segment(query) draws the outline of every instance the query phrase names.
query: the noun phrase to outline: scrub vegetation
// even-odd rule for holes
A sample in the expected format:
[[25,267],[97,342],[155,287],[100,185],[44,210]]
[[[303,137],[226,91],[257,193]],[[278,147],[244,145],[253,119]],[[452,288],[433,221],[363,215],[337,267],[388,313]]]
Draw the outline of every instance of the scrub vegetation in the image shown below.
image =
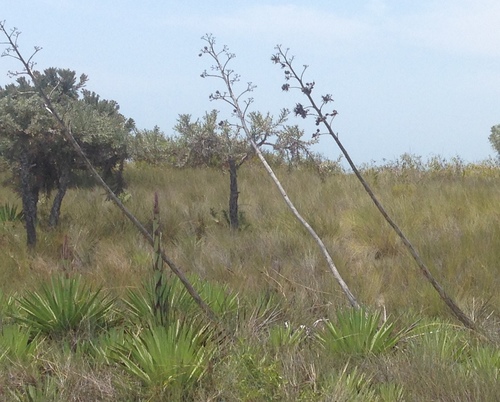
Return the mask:
[[[500,166],[493,160],[472,164],[436,157],[426,161],[408,154],[381,166],[356,167],[329,124],[338,112],[324,112],[333,97],[324,94],[318,107],[312,95],[316,84],[303,81],[304,72],[295,73],[289,53],[278,46],[272,61],[282,67],[286,80],[282,90],[299,89],[310,104],[296,103],[295,114],[303,118],[314,117],[319,128],[307,142],[298,126],[286,126],[287,110],[278,117],[247,111],[252,102],[239,99],[254,88],[251,84],[239,95],[232,92],[239,79],[227,66],[233,56],[226,47],[217,52],[214,37],[207,35],[200,55],[211,55],[216,67],[201,76],[221,78],[227,87],[210,98],[227,102],[239,122],[218,121],[215,111],[194,122],[188,114],[179,116],[178,137],[165,138],[159,129],[139,130],[118,112],[118,104],[83,91],[83,100],[70,90],[77,83],[73,72],[53,69],[37,74],[18,51],[18,30],[5,31],[9,47],[5,54],[23,62],[22,80],[0,92],[5,105],[0,120],[0,280],[0,399],[34,401],[184,400],[189,401],[350,401],[495,400],[500,393],[500,303],[498,271],[500,256]],[[340,148],[350,168],[311,153],[309,147],[324,134],[330,135]],[[119,140],[99,155],[100,174],[85,155],[93,140],[102,141],[112,131]],[[100,177],[111,171],[119,172],[119,186],[113,190]],[[98,181],[99,187],[82,171],[85,166]],[[90,112],[78,121],[79,106]],[[67,156],[59,161],[55,148]],[[42,163],[46,177],[36,167]],[[51,219],[56,204],[57,220]],[[47,115],[36,106],[45,106]]]
[[[216,313],[232,337],[217,332],[175,277],[166,273],[164,321],[152,309],[154,297],[154,252],[97,187],[69,188],[58,228],[41,227],[35,256],[26,250],[23,222],[10,220],[0,223],[0,248],[1,280],[0,391],[6,400],[141,400],[165,398],[172,400],[333,400],[388,401],[399,400],[495,400],[499,390],[500,353],[498,347],[500,325],[498,263],[500,259],[500,224],[497,201],[500,197],[500,169],[490,163],[467,165],[456,162],[424,163],[408,155],[385,166],[365,166],[364,173],[376,191],[464,311],[488,334],[490,340],[461,326],[415,268],[414,263],[381,218],[353,176],[338,169],[322,176],[306,164],[290,170],[286,164],[273,165],[285,186],[336,257],[338,268],[364,307],[360,312],[350,307],[327,268],[318,249],[287,209],[262,168],[252,159],[239,172],[245,227],[235,232],[224,219],[212,212],[227,208],[227,172],[214,168],[181,168],[130,163],[124,169],[129,197],[125,204],[152,229],[154,193],[158,193],[163,247],[186,273],[201,296]],[[0,198],[14,207],[20,200],[9,188],[1,187]],[[50,202],[41,199],[40,214],[50,214]],[[2,172],[2,180],[8,179],[10,173]]]

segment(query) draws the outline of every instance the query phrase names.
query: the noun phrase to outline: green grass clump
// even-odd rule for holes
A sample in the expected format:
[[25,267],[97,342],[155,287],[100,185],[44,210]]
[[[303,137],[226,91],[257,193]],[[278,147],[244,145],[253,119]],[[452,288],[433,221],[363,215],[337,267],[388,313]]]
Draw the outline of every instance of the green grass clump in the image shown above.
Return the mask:
[[0,205],[0,223],[9,222],[21,221],[25,215],[21,212],[23,211],[18,211],[18,209],[16,205],[11,205],[8,203],[3,204],[5,205]]
[[198,327],[192,323],[177,321],[167,326],[156,326],[145,328],[140,334],[130,334],[124,338],[124,343],[111,348],[113,359],[123,366],[126,372],[135,377],[144,385],[150,388],[155,397],[159,397],[179,400],[188,393],[208,369],[210,361],[215,351],[214,345],[207,342],[206,327]]
[[351,309],[337,311],[335,322],[327,321],[324,325],[324,330],[318,336],[320,340],[323,344],[327,353],[338,354],[348,356],[362,356],[377,355],[394,349],[408,334],[411,330],[411,326],[402,330],[395,330],[395,322],[388,320],[382,322],[381,317],[381,312],[377,311],[373,313],[362,309],[356,310]]
[[40,291],[28,291],[26,295],[18,299],[18,306],[19,314],[15,316],[15,320],[29,326],[34,332],[53,338],[63,337],[68,334],[79,332],[98,331],[104,329],[107,320],[110,315],[114,303],[113,299],[99,290],[93,290],[81,281],[81,277],[66,278],[54,277],[50,284],[43,284]]
[[12,362],[25,363],[30,361],[36,356],[36,352],[41,341],[40,337],[33,338],[29,328],[11,324],[9,325],[3,326],[0,332],[0,363],[4,360],[8,360]]

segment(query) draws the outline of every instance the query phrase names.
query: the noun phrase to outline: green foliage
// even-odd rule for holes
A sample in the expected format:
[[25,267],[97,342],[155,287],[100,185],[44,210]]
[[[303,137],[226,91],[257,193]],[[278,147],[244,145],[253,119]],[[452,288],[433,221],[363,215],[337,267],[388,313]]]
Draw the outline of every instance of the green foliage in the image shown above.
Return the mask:
[[437,359],[444,362],[453,362],[464,361],[470,345],[465,332],[462,328],[453,325],[440,322],[420,323],[415,329],[415,337],[413,347],[418,348],[424,351],[421,357],[431,359]]
[[282,394],[281,390],[284,385],[284,380],[280,373],[279,362],[272,357],[261,354],[258,349],[243,344],[230,354],[224,364],[227,365],[227,370],[231,375],[224,379],[227,387],[223,394],[230,400],[257,401],[273,401],[282,400]]
[[[205,114],[201,120],[192,121],[192,116],[187,114],[179,115],[177,124],[174,128],[178,135],[173,140],[175,147],[174,154],[177,159],[176,165],[193,167],[208,166],[224,166],[230,157],[238,161],[238,166],[248,158],[253,155],[254,151],[245,135],[238,129],[233,127],[226,121],[220,121],[217,110]],[[248,123],[252,140],[259,146],[265,146],[274,152],[273,156],[279,160],[285,162],[291,166],[296,166],[306,161],[317,159],[310,150],[311,145],[317,143],[317,138],[307,141],[303,140],[304,131],[297,126],[288,126],[284,124],[287,119],[288,111],[284,109],[276,119],[268,113],[252,112],[248,114]]]
[[30,328],[14,324],[2,326],[0,330],[0,362],[6,360],[23,363],[29,362],[33,360],[39,347],[41,340],[38,336],[33,339]]
[[166,325],[180,319],[184,314],[196,312],[196,305],[185,288],[177,277],[173,277],[162,281],[160,288],[156,287],[158,283],[156,275],[165,275],[160,272],[155,275],[146,285],[143,289],[131,289],[127,291],[127,296],[124,300],[127,310],[125,314],[131,320],[147,326]]
[[[127,297],[123,300],[127,308],[125,314],[131,320],[148,326],[163,325],[168,325],[173,322],[187,318],[194,320],[200,313],[196,304],[178,278],[173,276],[169,277],[163,273],[155,273],[154,277],[141,289],[128,290]],[[222,317],[235,314],[238,306],[238,296],[230,291],[227,285],[219,285],[191,277],[190,281],[197,290],[202,298],[218,316]],[[163,278],[159,287],[157,277],[162,274]]]
[[227,123],[219,122],[218,117],[218,112],[214,110],[209,113],[206,113],[201,120],[192,121],[192,116],[188,114],[179,115],[178,121],[174,129],[178,134],[175,140],[177,148],[176,152],[178,160],[177,164],[180,166],[198,167],[203,166],[220,166],[225,163],[230,155],[244,154],[250,152],[249,143],[239,136],[239,132],[232,129]]
[[185,322],[177,321],[168,326],[153,326],[145,329],[139,334],[132,334],[126,338],[123,346],[116,346],[112,348],[114,359],[124,366],[125,370],[138,379],[145,385],[161,392],[167,391],[178,397],[186,393],[197,383],[208,368],[209,363],[216,349],[207,340],[207,328]]
[[400,385],[392,383],[383,383],[378,386],[378,390],[379,400],[382,402],[405,402],[405,395],[404,388]]
[[294,348],[298,346],[306,339],[307,335],[307,331],[305,326],[299,326],[298,328],[294,328],[288,321],[283,325],[275,325],[270,328],[269,333],[269,343],[272,348],[277,349],[285,349]]
[[16,82],[0,89],[0,157],[8,162],[14,177],[13,183],[22,198],[28,246],[32,248],[37,244],[36,226],[38,219],[37,212],[39,195],[42,191],[48,195],[56,188],[58,193],[54,200],[49,219],[49,226],[56,226],[59,220],[61,205],[67,189],[72,183],[74,172],[86,169],[77,152],[66,138],[65,130],[46,108],[38,91],[42,90],[49,97],[53,109],[62,120],[89,159],[116,193],[123,191],[124,184],[122,174],[124,162],[128,155],[127,146],[129,134],[134,125],[133,120],[127,120],[119,112],[119,105],[115,102],[100,99],[98,95],[83,89],[88,79],[83,74],[78,81],[73,70],[50,68],[40,72],[34,72],[37,83],[28,81],[25,76],[19,77]]
[[93,332],[104,328],[115,301],[108,295],[99,290],[92,290],[90,286],[83,284],[80,277],[67,278],[54,277],[50,284],[44,284],[39,292],[30,291],[24,296],[18,299],[20,314],[16,316],[17,320],[29,326],[36,333],[40,333],[55,338],[74,333],[82,333]]
[[23,388],[17,389],[11,393],[11,397],[13,401],[20,402],[39,402],[54,401],[61,400],[61,392],[58,388],[57,379],[53,377],[47,377],[45,381],[39,384],[35,384],[29,383],[25,384]]
[[377,400],[375,390],[372,388],[370,378],[356,367],[350,370],[347,364],[341,372],[330,376],[329,380],[326,382],[324,392],[328,395],[335,395],[335,400],[341,402],[351,402],[349,401],[366,402]]
[[489,140],[492,146],[496,151],[498,154],[499,159],[500,157],[500,125],[496,125],[491,128],[491,132],[489,136]]
[[287,162],[290,167],[297,167],[308,162],[313,164],[317,164],[319,158],[311,152],[310,147],[318,142],[318,137],[316,136],[307,141],[303,139],[304,134],[304,130],[302,130],[296,125],[292,126],[285,126],[278,134],[274,146],[274,150],[280,158]]
[[133,137],[130,138],[130,157],[134,162],[145,163],[150,165],[175,164],[175,154],[177,150],[175,147],[175,143],[172,139],[165,137],[165,133],[161,132],[159,127],[155,126],[152,130],[136,130]]
[[9,222],[22,221],[23,217],[23,213],[22,211],[18,211],[17,205],[11,205],[8,203],[4,203],[6,204],[0,205],[0,222]]
[[465,363],[465,370],[469,376],[478,375],[487,378],[492,381],[497,382],[500,380],[500,348],[489,345],[479,345],[472,350],[468,359]]
[[229,317],[236,315],[239,309],[239,296],[233,291],[230,288],[227,284],[221,284],[209,282],[199,279],[194,281],[195,285],[199,290],[201,296],[214,312],[218,316],[222,318]]
[[405,328],[398,331],[395,328],[395,322],[385,321],[381,323],[381,312],[371,312],[361,309],[350,309],[337,311],[335,322],[326,321],[324,330],[318,336],[328,352],[352,356],[367,356],[380,354],[394,349],[403,338],[407,336],[412,327]]
[[126,120],[124,116],[119,113],[119,107],[116,102],[102,99],[95,93],[83,90],[81,99],[72,103],[71,108],[65,115],[67,122],[75,136],[79,141],[83,149],[96,167],[106,167],[106,164],[111,164],[119,162],[119,160],[128,157],[128,153],[127,148],[130,130],[135,126],[132,120]]

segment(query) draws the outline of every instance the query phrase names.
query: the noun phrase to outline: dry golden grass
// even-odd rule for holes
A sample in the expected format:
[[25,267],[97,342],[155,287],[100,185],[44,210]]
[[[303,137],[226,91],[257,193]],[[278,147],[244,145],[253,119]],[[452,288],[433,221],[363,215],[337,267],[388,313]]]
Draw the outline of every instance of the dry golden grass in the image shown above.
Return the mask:
[[[168,255],[188,274],[210,282],[225,284],[243,299],[257,305],[267,296],[279,303],[274,320],[312,327],[317,320],[334,317],[336,311],[349,305],[329,271],[318,248],[288,210],[262,168],[252,161],[239,170],[240,208],[244,215],[243,229],[236,232],[229,231],[223,211],[228,209],[229,176],[220,169],[180,169],[129,165],[126,170],[129,197],[125,205],[151,230],[154,191],[159,195],[163,247]],[[239,327],[239,336],[248,342],[233,348],[196,392],[201,399],[220,398],[235,400],[246,395],[247,400],[268,400],[272,393],[277,400],[328,400],[327,394],[334,391],[353,401],[352,383],[360,390],[355,400],[383,400],[384,391],[393,398],[402,390],[406,400],[487,400],[500,392],[496,380],[500,366],[473,372],[468,360],[450,360],[433,355],[431,343],[411,341],[396,353],[353,362],[322,355],[321,351],[307,343],[300,348],[274,351],[266,346],[266,328],[275,321],[249,313],[250,320]],[[376,194],[431,268],[432,272],[463,309],[497,340],[500,327],[500,278],[497,273],[500,262],[500,169],[485,164],[467,166],[457,169],[447,166],[431,169],[366,168],[365,173]],[[305,168],[290,171],[281,166],[276,171],[295,204],[325,242],[340,272],[361,304],[399,318],[403,327],[419,319],[453,323],[453,318],[430,285],[425,281],[399,240],[382,219],[353,176],[345,173],[332,174],[321,178],[312,170]],[[39,240],[35,255],[29,255],[25,248],[25,235],[21,223],[0,224],[0,291],[7,295],[34,288],[52,275],[67,272],[80,272],[88,281],[121,296],[127,289],[138,288],[151,271],[152,252],[148,245],[98,188],[73,188],[64,200],[59,228],[49,230],[44,223],[50,203],[44,200],[40,206]],[[118,370],[100,382],[94,381],[102,365],[94,371],[85,363],[82,370],[65,374],[72,382],[84,377],[92,395],[127,395],[110,382],[128,381]],[[0,203],[21,204],[10,188],[1,187]],[[468,354],[472,356],[479,340],[465,332]],[[266,394],[261,394],[253,381],[260,382]],[[55,363],[63,374],[62,358]],[[0,181],[9,176],[3,172]],[[237,384],[236,392],[228,392]],[[247,361],[244,370],[240,361]]]
[[[174,169],[167,167],[129,166],[126,173],[130,198],[125,205],[147,226],[151,228],[153,195],[155,191],[159,194],[164,247],[169,255],[186,271],[210,279],[226,281],[238,291],[268,287],[282,293],[286,287],[296,296],[298,291],[315,303],[336,305],[344,303],[343,297],[330,275],[318,249],[287,209],[264,171],[253,162],[240,169],[240,209],[248,226],[236,234],[228,230],[222,211],[227,209],[228,175],[220,169]],[[498,170],[485,167],[483,176],[480,167],[474,166],[458,175],[446,171],[422,172],[418,171],[394,172],[389,169],[366,173],[376,193],[446,288],[466,304],[471,297],[489,300],[492,305],[500,305],[498,291],[499,280],[495,274],[500,258],[500,217],[497,206],[500,195]],[[373,306],[382,300],[390,311],[397,312],[410,308],[446,315],[446,311],[421,276],[397,237],[385,223],[352,175],[344,174],[331,175],[322,180],[313,171],[306,169],[290,171],[283,167],[277,171],[294,202],[325,242],[341,272],[362,303]],[[106,201],[101,189],[70,189],[63,204],[61,224],[56,230],[48,230],[43,222],[51,203],[43,201],[40,206],[39,242],[36,257],[27,256],[23,243],[24,233],[20,224],[4,226],[0,236],[2,270],[4,291],[17,290],[28,269],[34,277],[44,276],[61,269],[61,251],[65,238],[69,245],[71,267],[104,282],[111,287],[130,286],[148,269],[150,250],[133,228],[113,205]],[[2,201],[20,204],[14,193],[5,187],[2,191]]]

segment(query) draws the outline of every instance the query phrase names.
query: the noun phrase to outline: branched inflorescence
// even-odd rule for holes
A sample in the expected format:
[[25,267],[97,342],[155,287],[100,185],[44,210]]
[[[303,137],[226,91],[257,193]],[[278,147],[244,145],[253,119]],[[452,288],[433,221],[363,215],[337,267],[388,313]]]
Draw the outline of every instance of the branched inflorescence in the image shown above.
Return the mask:
[[244,100],[245,108],[241,111],[235,100],[239,101],[244,96],[248,93],[253,91],[256,87],[252,82],[248,82],[246,88],[239,95],[235,96],[232,90],[235,84],[239,82],[241,77],[231,69],[227,67],[230,61],[236,57],[235,53],[231,53],[225,44],[220,52],[215,49],[216,40],[212,34],[207,34],[201,38],[208,43],[200,51],[199,56],[208,55],[214,60],[215,64],[211,66],[210,71],[204,70],[200,77],[204,78],[211,77],[222,79],[229,91],[220,92],[218,90],[208,96],[210,100],[223,100],[232,106],[233,110],[233,114],[237,116],[241,112],[243,117],[245,117],[249,107],[253,100],[251,97]]
[[[230,62],[237,56],[231,52],[226,45],[220,50],[216,50],[216,42],[214,36],[210,34],[207,34],[201,38],[207,44],[199,51],[199,56],[208,55],[214,64],[210,67],[209,71],[204,70],[201,75],[202,78],[216,78],[223,79],[225,90],[216,90],[209,95],[209,101],[218,101],[222,100],[231,106],[232,114],[238,123],[230,123],[226,120],[219,122],[219,127],[232,127],[236,133],[246,133],[247,137],[253,141],[256,146],[269,145],[276,149],[277,144],[272,144],[268,142],[269,138],[277,135],[288,118],[289,112],[286,108],[282,110],[278,118],[275,121],[270,114],[263,116],[259,113],[255,112],[249,112],[250,105],[254,102],[253,98],[247,95],[257,87],[252,82],[248,82],[241,92],[237,93],[235,89],[240,80],[241,76],[229,67]],[[301,147],[309,145],[304,142],[300,142]],[[287,143],[286,146],[291,145]]]
[[[333,120],[338,113],[336,110],[324,113],[323,108],[329,103],[333,102],[333,98],[331,94],[321,95],[321,103],[318,108],[312,97],[312,93],[315,87],[315,82],[304,82],[304,74],[308,67],[306,64],[300,74],[295,71],[292,65],[294,58],[288,55],[288,49],[284,51],[279,44],[276,48],[277,52],[270,59],[274,64],[278,64],[284,72],[285,83],[280,87],[284,91],[288,91],[291,89],[298,89],[308,97],[311,106],[305,106],[301,103],[297,103],[293,110],[296,116],[299,116],[305,119],[309,116],[315,116],[316,127],[322,123]],[[313,135],[314,138],[321,135],[319,127]],[[294,86],[289,82],[294,81],[299,85]]]
[[[5,45],[7,46],[3,52],[2,51],[1,57],[11,57],[23,63],[31,70],[33,70],[36,64],[33,59],[38,52],[42,50],[42,47],[38,46],[34,46],[34,50],[30,57],[26,61],[21,59],[19,55],[19,50],[18,39],[21,33],[16,27],[12,28],[8,33],[5,25],[5,21],[0,21],[0,31],[2,31],[7,38],[7,42],[0,42],[0,45]],[[23,71],[8,71],[9,77],[13,77],[21,75],[29,75],[26,69]]]

